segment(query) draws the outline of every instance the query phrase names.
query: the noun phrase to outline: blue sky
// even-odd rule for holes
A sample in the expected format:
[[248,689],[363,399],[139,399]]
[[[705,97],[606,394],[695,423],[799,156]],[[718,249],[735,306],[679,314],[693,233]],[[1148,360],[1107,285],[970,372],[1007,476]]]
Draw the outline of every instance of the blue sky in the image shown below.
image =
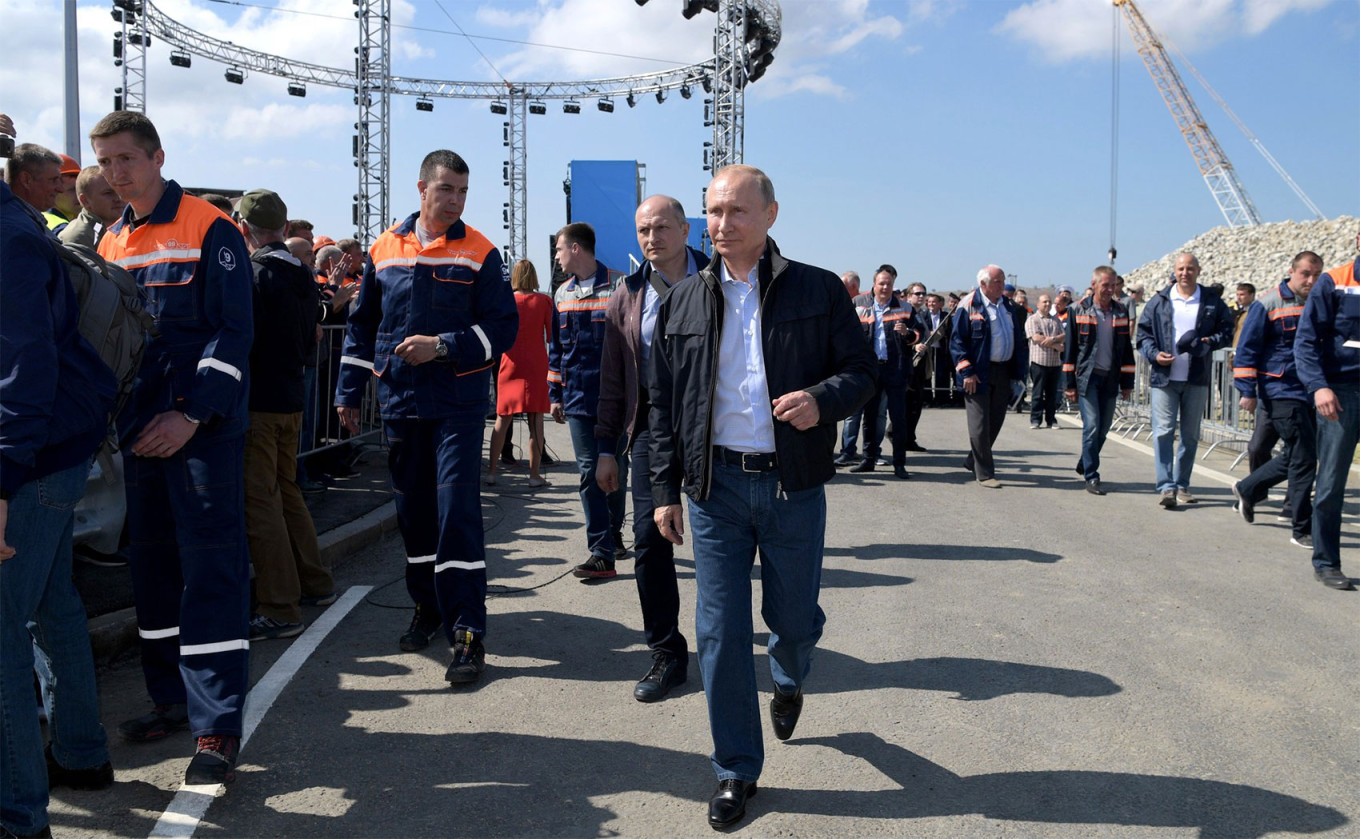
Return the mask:
[[[884,261],[933,288],[965,288],[981,265],[996,262],[1031,286],[1084,281],[1110,245],[1111,8],[1106,0],[1036,0],[1027,3],[936,0],[784,0],[783,42],[768,75],[747,90],[745,161],[769,172],[782,206],[773,234],[787,256],[835,270],[868,273]],[[1360,3],[1355,0],[1145,0],[1139,5],[1151,24],[1183,51],[1328,217],[1360,214]],[[225,83],[221,66],[199,58],[189,70],[169,66],[169,46],[156,42],[148,54],[148,110],[166,143],[166,174],[186,184],[276,189],[291,209],[334,238],[351,234],[350,205],[357,181],[349,150],[354,113],[350,92],[311,87],[305,100],[285,95],[285,80],[254,74],[241,87]],[[462,36],[412,29],[395,30],[393,69],[396,74],[441,79],[575,80],[649,71],[702,59],[711,42],[713,15],[683,20],[677,0],[537,0],[395,0],[394,20],[411,26],[659,59],[650,61],[478,39],[491,67]],[[672,95],[663,105],[644,97],[635,109],[565,115],[556,104],[529,122],[529,255],[542,271],[548,267],[548,236],[564,222],[563,182],[570,159],[638,159],[647,165],[648,191],[673,194],[695,215],[704,184],[702,102]],[[1223,220],[1121,23],[1118,268],[1132,271]],[[417,207],[416,169],[431,148],[450,147],[468,159],[474,174],[466,220],[502,243],[501,120],[482,102],[438,100],[433,113],[416,113],[413,99],[393,99],[392,213],[402,218]],[[258,0],[262,6],[308,11],[311,15],[199,0],[164,0],[158,7],[191,28],[259,50],[335,66],[350,64],[357,35],[350,4],[336,0]],[[62,149],[60,1],[8,0],[0,14],[11,49],[0,71],[0,109],[14,117],[22,140]],[[1183,74],[1199,106],[1265,221],[1309,218],[1309,212],[1197,83]],[[82,126],[85,131],[112,105],[111,21],[107,2],[79,6]]]

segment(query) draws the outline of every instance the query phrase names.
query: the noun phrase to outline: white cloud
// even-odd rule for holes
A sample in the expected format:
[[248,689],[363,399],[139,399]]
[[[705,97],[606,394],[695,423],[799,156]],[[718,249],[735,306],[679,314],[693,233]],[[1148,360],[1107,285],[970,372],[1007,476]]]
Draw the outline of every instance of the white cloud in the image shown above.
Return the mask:
[[1264,31],[1279,18],[1294,11],[1312,11],[1328,5],[1333,0],[1246,0],[1244,14],[1245,26],[1248,33],[1257,34]]
[[[529,20],[525,41],[574,47],[575,51],[526,47],[496,60],[498,71],[508,78],[528,80],[605,78],[664,70],[681,63],[699,63],[711,57],[714,16],[705,12],[688,21],[678,14],[677,3],[653,2],[639,8],[619,0],[541,0],[533,12],[508,13],[479,7],[476,18],[485,25],[510,27]],[[783,2],[782,40],[768,74],[750,90],[762,99],[799,92],[843,97],[847,86],[830,75],[828,59],[863,48],[872,41],[892,41],[900,38],[908,25],[895,15],[903,12],[911,24],[937,20],[951,13],[958,0],[914,0],[906,5],[863,0]],[[665,61],[648,61],[624,56],[646,56]],[[876,14],[874,9],[887,9],[891,14]]]
[[[1186,52],[1245,35],[1259,34],[1281,17],[1292,12],[1314,10],[1327,5],[1334,0],[1145,0],[1137,5],[1148,24],[1165,40]],[[1045,61],[1060,62],[1076,59],[1109,57],[1112,16],[1119,13],[1120,36],[1127,43],[1127,29],[1121,13],[1108,3],[1089,0],[1033,0],[1006,14],[996,30],[1034,47]]]

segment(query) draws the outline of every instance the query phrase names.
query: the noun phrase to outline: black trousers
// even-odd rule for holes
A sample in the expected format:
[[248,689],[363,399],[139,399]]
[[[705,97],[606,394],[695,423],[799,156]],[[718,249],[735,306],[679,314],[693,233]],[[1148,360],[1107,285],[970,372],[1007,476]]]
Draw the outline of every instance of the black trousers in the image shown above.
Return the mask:
[[[1294,536],[1311,535],[1312,507],[1311,494],[1317,468],[1316,421],[1313,406],[1300,400],[1276,399],[1269,403],[1264,424],[1270,426],[1276,435],[1286,442],[1281,454],[1267,461],[1240,482],[1239,489],[1253,504],[1263,502],[1269,488],[1288,479],[1285,507],[1291,517]],[[1258,423],[1260,406],[1266,403],[1262,400],[1258,405]]]
[[1056,424],[1055,412],[1062,389],[1059,384],[1061,366],[1050,367],[1031,362],[1029,372],[1032,385],[1031,398],[1031,413],[1030,420],[1032,425],[1039,425],[1041,421],[1051,426]]
[[877,389],[863,408],[862,421],[865,461],[876,462],[880,454],[883,430],[878,427],[880,402],[886,399],[888,417],[895,431],[892,436],[893,462],[894,467],[905,465],[905,447],[909,439],[914,439],[914,431],[907,431],[906,384],[902,381],[894,381],[889,377],[879,378]]
[[[1276,429],[1276,424],[1270,422],[1270,414],[1266,406],[1266,400],[1257,400],[1257,426],[1251,434],[1251,439],[1247,443],[1247,469],[1254,473],[1270,462],[1274,456],[1274,445],[1280,441],[1280,433]],[[1285,489],[1284,503],[1280,508],[1280,514],[1293,519],[1293,494]],[[1289,442],[1285,440],[1285,446],[1279,457],[1289,458]],[[1261,496],[1253,501],[1259,503],[1266,499],[1266,492],[1262,491]]]
[[679,597],[673,544],[661,536],[653,517],[654,506],[651,493],[649,446],[650,434],[642,431],[633,444],[631,467],[633,506],[634,561],[635,577],[642,615],[645,639],[649,649],[668,652],[685,664],[688,659],[687,641],[679,629]]

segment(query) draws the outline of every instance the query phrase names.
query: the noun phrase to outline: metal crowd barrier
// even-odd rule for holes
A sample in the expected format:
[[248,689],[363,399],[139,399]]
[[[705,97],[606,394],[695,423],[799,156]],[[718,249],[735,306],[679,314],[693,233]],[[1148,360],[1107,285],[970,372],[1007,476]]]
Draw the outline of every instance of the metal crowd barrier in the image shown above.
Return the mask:
[[376,377],[371,377],[365,389],[359,412],[360,433],[352,436],[341,427],[334,406],[334,395],[340,367],[339,361],[346,328],[343,324],[324,326],[316,351],[313,383],[306,398],[299,458],[346,445],[386,448],[386,441],[376,399]]
[[[1210,384],[1211,389],[1201,427],[1201,441],[1210,443],[1201,455],[1201,461],[1220,446],[1237,450],[1239,454],[1230,468],[1235,468],[1246,454],[1246,447],[1255,430],[1255,416],[1241,411],[1238,394],[1233,385],[1232,350],[1225,349],[1214,352],[1211,359]],[[1148,440],[1152,435],[1150,363],[1139,354],[1134,391],[1128,401],[1119,403],[1112,431],[1126,438],[1138,439],[1141,434]]]

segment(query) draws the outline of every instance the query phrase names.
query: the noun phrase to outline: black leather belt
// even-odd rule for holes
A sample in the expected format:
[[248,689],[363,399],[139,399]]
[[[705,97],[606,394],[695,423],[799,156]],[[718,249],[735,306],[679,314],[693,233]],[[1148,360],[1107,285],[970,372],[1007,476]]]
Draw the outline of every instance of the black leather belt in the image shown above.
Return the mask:
[[745,472],[759,473],[777,470],[777,459],[775,453],[754,453],[737,451],[720,446],[714,446],[713,451],[715,460],[720,463],[741,468]]

